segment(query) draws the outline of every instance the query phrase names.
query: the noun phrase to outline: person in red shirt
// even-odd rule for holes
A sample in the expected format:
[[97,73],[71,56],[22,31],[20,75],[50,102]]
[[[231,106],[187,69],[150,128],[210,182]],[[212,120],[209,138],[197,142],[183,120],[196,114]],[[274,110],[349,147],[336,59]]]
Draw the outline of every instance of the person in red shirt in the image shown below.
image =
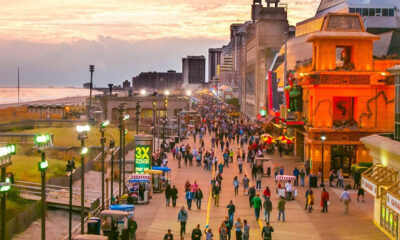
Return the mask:
[[328,208],[329,194],[324,187],[323,190],[321,194],[321,205],[322,209],[321,212],[328,212]]
[[267,186],[263,193],[264,200],[266,200],[268,197],[270,200],[271,194],[269,187]]

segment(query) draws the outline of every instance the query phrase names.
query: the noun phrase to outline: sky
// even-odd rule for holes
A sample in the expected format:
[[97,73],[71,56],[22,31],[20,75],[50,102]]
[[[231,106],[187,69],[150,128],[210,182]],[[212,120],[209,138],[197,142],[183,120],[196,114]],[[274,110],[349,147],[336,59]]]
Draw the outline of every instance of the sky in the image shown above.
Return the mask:
[[[0,0],[0,87],[15,86],[18,65],[20,69],[22,86],[80,86],[89,79],[88,65],[95,64],[94,85],[104,87],[108,83],[120,84],[143,71],[165,71],[170,69],[182,71],[181,58],[190,55],[207,55],[208,48],[219,47],[229,41],[229,24],[242,22],[249,20],[252,0],[82,0]],[[315,15],[319,0],[286,0],[290,25]]]

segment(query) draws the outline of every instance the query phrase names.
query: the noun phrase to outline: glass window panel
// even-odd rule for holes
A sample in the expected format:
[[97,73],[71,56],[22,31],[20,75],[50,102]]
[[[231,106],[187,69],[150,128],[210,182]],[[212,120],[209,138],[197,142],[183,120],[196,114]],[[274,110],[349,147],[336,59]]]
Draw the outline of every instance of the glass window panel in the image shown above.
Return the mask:
[[351,13],[355,13],[356,9],[354,8],[349,8],[349,12]]
[[368,16],[375,16],[375,8],[371,8],[370,7]]
[[389,13],[388,9],[384,8],[383,10],[382,8],[382,16],[388,16],[389,14]]
[[389,16],[394,16],[394,9],[389,9]]
[[360,8],[356,8],[356,13],[359,13],[361,16],[362,12],[362,9]]
[[368,8],[364,8],[362,12],[362,16],[368,16]]

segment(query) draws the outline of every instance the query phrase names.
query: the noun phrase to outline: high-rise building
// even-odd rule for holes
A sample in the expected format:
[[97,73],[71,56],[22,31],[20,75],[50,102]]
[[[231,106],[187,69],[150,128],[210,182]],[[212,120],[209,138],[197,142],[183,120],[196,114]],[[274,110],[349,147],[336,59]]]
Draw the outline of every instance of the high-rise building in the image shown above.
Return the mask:
[[183,82],[183,87],[186,88],[194,88],[202,86],[205,82],[205,57],[203,56],[186,56],[188,57],[182,59]]
[[218,77],[218,65],[221,65],[222,61],[222,55],[223,47],[221,48],[210,48],[208,51],[208,81],[212,81],[214,79]]
[[166,72],[143,72],[141,73],[137,76],[132,78],[132,85],[133,89],[138,90],[144,88],[157,90],[170,89],[177,89],[181,88],[182,84],[182,73],[177,73],[176,71],[170,70]]

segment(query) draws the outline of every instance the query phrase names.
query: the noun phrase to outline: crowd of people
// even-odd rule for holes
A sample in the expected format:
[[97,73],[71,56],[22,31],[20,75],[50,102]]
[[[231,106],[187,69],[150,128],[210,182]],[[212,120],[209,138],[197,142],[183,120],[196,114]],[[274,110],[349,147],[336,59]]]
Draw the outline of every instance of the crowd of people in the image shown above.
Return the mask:
[[[259,138],[253,137],[262,134],[262,128],[258,125],[250,122],[245,119],[235,119],[230,117],[229,113],[230,107],[222,103],[208,99],[207,104],[200,105],[198,110],[203,120],[192,129],[188,131],[187,136],[193,139],[194,145],[184,144],[174,146],[171,150],[172,158],[178,162],[178,168],[185,167],[201,167],[206,171],[212,171],[212,176],[210,184],[214,207],[220,207],[220,197],[223,185],[231,185],[223,181],[225,169],[237,164],[238,172],[231,182],[235,197],[242,195],[248,197],[249,205],[254,211],[255,220],[259,221],[263,209],[264,223],[261,239],[268,240],[272,239],[273,228],[270,224],[271,214],[273,207],[271,199],[271,190],[269,186],[262,187],[262,178],[265,170],[268,177],[271,173],[271,168],[265,169],[255,162],[256,156],[260,156],[267,150],[259,148]],[[207,224],[202,231],[199,224],[191,231],[191,239],[214,239],[217,235],[220,240],[233,239],[232,234],[238,240],[259,239],[255,236],[250,237],[250,226],[247,219],[235,218],[236,208],[234,200],[230,200],[227,206],[227,215],[215,231]],[[180,224],[180,233],[181,239],[186,233],[186,223],[189,218],[189,213],[192,209],[192,202],[195,201],[197,210],[201,210],[201,203],[204,196],[199,185],[194,178],[186,181],[183,189],[187,207],[182,206],[178,213],[177,219]],[[310,163],[306,162],[303,168],[294,167],[292,174],[295,178],[294,186],[306,187],[306,177],[311,177],[310,168]],[[291,195],[290,199],[281,196],[276,207],[277,211],[277,221],[286,222],[285,209],[287,200],[293,200]],[[312,188],[308,188],[305,194],[305,208],[310,214],[314,210],[315,194]],[[168,185],[165,192],[167,207],[171,197],[175,208],[178,191],[174,185],[171,189]],[[329,194],[324,187],[321,192],[321,212],[328,213]],[[348,213],[348,206],[351,199],[346,188],[340,199],[344,204],[346,213]],[[284,166],[276,164],[273,168],[273,176],[284,175],[285,171]],[[329,176],[331,186],[334,179],[337,179],[337,185],[343,187],[343,172],[334,173],[335,178],[331,180]],[[159,165],[164,164],[166,156],[164,151],[157,154]],[[247,176],[243,165],[248,163],[251,170],[251,176]],[[293,187],[290,181],[284,185],[287,192],[292,192]],[[173,235],[169,229],[164,239],[173,239]],[[205,144],[206,135],[210,142]],[[276,182],[278,188],[282,182]],[[239,193],[242,186],[242,194]]]

